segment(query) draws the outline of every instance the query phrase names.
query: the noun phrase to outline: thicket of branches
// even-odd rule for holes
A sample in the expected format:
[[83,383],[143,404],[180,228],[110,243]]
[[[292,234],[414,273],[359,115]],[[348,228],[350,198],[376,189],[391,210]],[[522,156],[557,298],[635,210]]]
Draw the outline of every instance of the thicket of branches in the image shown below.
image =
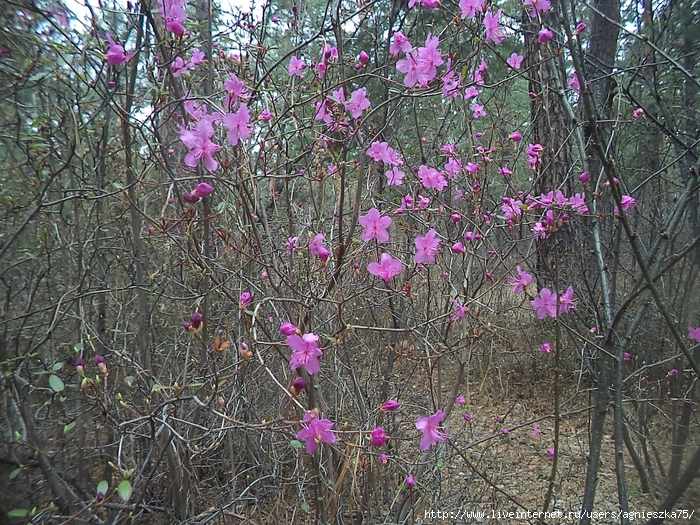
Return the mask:
[[[45,523],[212,523],[410,523],[425,510],[480,503],[479,483],[494,491],[504,475],[479,462],[478,447],[545,419],[553,424],[552,440],[542,445],[548,483],[538,510],[556,510],[561,414],[583,407],[590,413],[587,475],[581,480],[582,510],[594,511],[602,442],[613,429],[619,510],[630,511],[628,485],[632,478],[660,509],[673,509],[700,468],[696,391],[700,359],[698,301],[698,143],[697,2],[544,2],[384,2],[274,2],[228,13],[216,2],[89,3],[77,14],[61,2],[12,0],[0,5],[0,167],[0,347],[3,485],[35,488],[32,496],[0,498],[4,514]],[[550,412],[530,419],[513,416],[491,435],[468,434],[463,416],[475,384],[488,384],[491,398],[506,401],[510,393],[483,371],[492,367],[511,372],[515,384],[538,382],[537,394],[550,401]],[[319,336],[320,370],[293,349],[304,333]],[[416,423],[441,411],[449,439]],[[333,431],[316,434],[318,448],[302,430],[327,419]],[[522,510],[518,494],[498,489],[509,506]],[[457,478],[443,465],[457,465],[468,474]],[[379,408],[390,399],[401,403],[397,411]],[[403,50],[397,31],[411,42]]]

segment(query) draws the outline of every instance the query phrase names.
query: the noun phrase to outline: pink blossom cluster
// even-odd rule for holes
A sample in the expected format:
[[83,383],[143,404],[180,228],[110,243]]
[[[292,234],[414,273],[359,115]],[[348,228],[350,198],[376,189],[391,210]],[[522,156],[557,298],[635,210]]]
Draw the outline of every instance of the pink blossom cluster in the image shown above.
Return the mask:
[[187,20],[186,5],[186,0],[158,0],[160,7],[160,14],[165,24],[167,30],[178,36],[182,36],[185,32],[184,22]]
[[[404,80],[404,85],[408,88],[412,88],[417,84],[421,87],[427,87],[428,83],[436,77],[437,73],[437,67],[444,63],[440,50],[438,49],[439,41],[438,37],[433,37],[432,34],[428,34],[425,45],[414,50],[405,52],[405,58],[398,61],[396,65],[397,70],[405,75]],[[394,40],[396,39],[396,35],[394,35]]]
[[171,69],[175,78],[178,78],[182,75],[186,74],[200,63],[206,63],[205,53],[196,48],[194,48],[189,59],[186,62],[181,56],[177,56],[171,65]]

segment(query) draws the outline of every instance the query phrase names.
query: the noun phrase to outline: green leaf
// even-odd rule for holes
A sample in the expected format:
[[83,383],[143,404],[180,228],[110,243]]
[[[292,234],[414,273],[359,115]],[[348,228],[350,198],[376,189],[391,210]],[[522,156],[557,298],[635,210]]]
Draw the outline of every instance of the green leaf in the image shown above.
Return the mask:
[[306,503],[302,503],[300,506],[301,510],[305,511],[303,512],[308,512],[310,508],[308,504]]
[[63,368],[63,363],[61,362],[56,362],[52,367],[52,371],[57,371]]
[[296,440],[292,440],[291,442],[290,440],[290,445],[292,448],[299,449],[302,447],[302,443],[300,441]]
[[10,511],[6,514],[10,517],[26,517],[29,513],[30,512],[26,509],[14,509]]
[[64,390],[65,386],[62,380],[56,375],[52,374],[49,378],[49,384],[52,389],[56,392],[60,392]]
[[117,492],[120,498],[124,503],[128,502],[133,492],[132,484],[126,479],[121,481],[117,488]]
[[78,343],[74,345],[74,350],[76,353],[80,353],[82,351],[83,345],[82,343]]
[[76,423],[75,421],[72,422],[64,426],[63,432],[64,436],[66,434],[75,427]]
[[107,480],[103,480],[98,483],[98,484],[96,492],[99,494],[100,492],[104,495],[106,495],[109,486]]
[[16,478],[19,474],[22,468],[20,467],[11,472],[9,476],[9,479],[12,480]]

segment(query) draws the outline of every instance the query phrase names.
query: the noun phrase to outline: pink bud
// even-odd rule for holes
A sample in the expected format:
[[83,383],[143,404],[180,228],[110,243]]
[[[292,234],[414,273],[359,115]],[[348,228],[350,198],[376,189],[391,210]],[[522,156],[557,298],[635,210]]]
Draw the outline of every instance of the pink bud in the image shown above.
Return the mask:
[[451,219],[453,223],[457,223],[457,222],[461,221],[462,217],[460,214],[456,213],[455,213],[451,215]]
[[580,181],[582,185],[586,185],[589,181],[590,180],[590,176],[589,172],[583,172],[579,177],[579,181]]
[[244,292],[240,295],[239,302],[239,308],[244,309],[247,305],[251,303],[252,299],[252,295],[248,292]]
[[359,62],[363,65],[366,65],[368,62],[370,58],[368,54],[363,50],[364,51],[361,51],[358,58]]
[[509,139],[515,142],[519,142],[523,140],[523,136],[518,130],[514,131],[509,135]]
[[553,34],[551,30],[547,28],[544,28],[538,32],[538,42],[545,45],[553,38]]
[[453,244],[451,248],[454,253],[462,254],[466,251],[462,243],[460,242],[455,242],[457,243]]
[[575,34],[579,34],[585,31],[587,27],[587,24],[583,22],[580,22],[576,27],[574,32]]
[[270,121],[272,117],[272,115],[269,110],[264,110],[260,113],[259,118],[259,120],[266,123]]
[[383,446],[386,443],[387,439],[386,433],[382,427],[378,427],[371,432],[371,440],[370,442],[372,446],[379,447]]
[[397,401],[393,400],[389,400],[384,403],[380,406],[380,411],[385,412],[392,412],[396,410],[400,407],[400,405]]
[[406,478],[405,482],[404,482],[407,488],[413,488],[415,485],[415,479],[411,476],[410,476]]
[[290,322],[286,321],[280,326],[280,331],[283,335],[288,336],[294,335],[297,332],[298,328]]

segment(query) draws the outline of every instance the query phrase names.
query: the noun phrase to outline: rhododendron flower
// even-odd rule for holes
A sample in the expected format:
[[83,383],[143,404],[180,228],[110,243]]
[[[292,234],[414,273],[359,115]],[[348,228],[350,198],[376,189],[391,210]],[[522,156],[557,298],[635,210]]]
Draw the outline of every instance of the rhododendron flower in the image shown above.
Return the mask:
[[545,45],[553,38],[553,34],[551,30],[547,28],[544,28],[539,31],[538,36],[538,42]]
[[553,458],[555,456],[555,452],[554,448],[548,448],[547,453],[548,456]]
[[367,265],[367,269],[370,274],[380,277],[386,282],[387,282],[400,273],[403,269],[401,261],[393,258],[390,254],[385,252],[381,254],[381,263],[373,262]]
[[164,21],[167,30],[178,36],[183,35],[185,31],[184,22],[187,18],[187,14],[185,8],[186,0],[158,0],[160,7],[160,14]]
[[420,264],[424,262],[431,264],[435,262],[435,257],[440,251],[440,240],[437,236],[437,232],[433,229],[430,229],[425,236],[416,238],[414,242],[416,247],[415,262],[416,264]]
[[444,98],[449,99],[459,97],[459,90],[461,83],[461,78],[452,68],[451,63],[451,59],[448,59],[447,65],[447,69],[442,79],[443,86],[442,87],[442,93]]
[[466,87],[464,94],[464,99],[467,100],[471,100],[476,98],[479,96],[480,92],[476,86],[471,86],[467,88]]
[[293,382],[290,390],[293,396],[296,397],[305,389],[307,385],[305,380],[301,377],[297,377]]
[[[621,200],[622,210],[626,211],[637,206],[637,200],[632,197],[628,195],[622,195]],[[616,205],[615,209],[615,213],[620,213],[618,208]]]
[[436,413],[428,417],[419,417],[416,421],[415,425],[417,429],[423,433],[420,445],[420,450],[427,450],[439,441],[443,441],[449,439],[449,436],[442,432],[442,427],[439,426],[444,418],[444,414],[440,409]]
[[559,297],[560,309],[560,313],[564,313],[568,314],[572,310],[576,309],[578,305],[578,301],[573,298],[574,291],[572,286],[569,286],[564,294]]
[[463,19],[468,18],[472,19],[476,18],[477,14],[483,12],[486,4],[486,0],[460,0],[459,5],[461,17]]
[[132,54],[127,54],[123,46],[115,42],[109,32],[107,32],[106,37],[109,43],[109,46],[106,55],[106,59],[111,66],[121,65],[127,62],[131,58]]
[[318,418],[314,412],[314,418],[306,423],[302,423],[302,430],[297,433],[296,438],[306,440],[306,444],[305,449],[309,454],[313,454],[319,445],[323,443],[330,444],[336,444],[336,438],[334,434],[330,429],[335,425],[330,420],[323,418]]
[[252,302],[252,295],[248,292],[244,292],[240,295],[239,302],[239,309],[243,309]]
[[510,224],[522,213],[521,209],[522,201],[513,199],[508,197],[502,197],[502,201],[505,203],[500,207],[504,214],[504,219]]
[[460,394],[456,399],[455,402],[459,405],[463,405],[466,401],[464,395]]
[[422,5],[424,7],[430,9],[436,8],[440,6],[440,0],[410,0],[408,5],[409,9],[413,7],[416,4]]
[[524,59],[524,57],[514,52],[506,61],[507,64],[512,68],[516,70],[519,70]]
[[478,119],[486,116],[486,112],[484,106],[477,104],[473,104],[471,107],[474,119]]
[[541,435],[541,432],[538,424],[537,423],[533,423],[533,429],[528,433],[537,439],[540,439]]
[[298,328],[290,322],[286,321],[286,322],[282,323],[280,327],[280,331],[283,335],[288,336],[290,336],[296,334],[300,335],[300,332],[298,332]]
[[456,308],[451,318],[452,321],[455,321],[463,319],[466,313],[466,307],[451,297],[450,300]]
[[229,73],[229,78],[224,83],[224,88],[226,92],[226,95],[224,99],[224,105],[228,108],[233,108],[237,103],[239,98],[249,99],[250,95],[243,81],[239,79],[235,73]]
[[234,113],[227,113],[222,120],[224,124],[228,129],[227,138],[228,142],[233,146],[237,145],[239,141],[246,140],[252,133],[252,129],[249,124],[250,114],[246,104],[241,104],[238,110]]
[[[472,74],[471,77],[474,83],[478,85],[482,85],[485,83],[484,76],[488,69],[488,66],[486,61],[483,57],[479,66]],[[465,90],[465,99],[467,99],[467,93]],[[478,96],[478,89],[476,93]]]
[[536,299],[531,301],[531,305],[537,310],[537,315],[538,319],[543,319],[548,316],[556,318],[557,314],[557,294],[551,291],[547,288],[543,288],[540,292],[540,295]]
[[324,263],[329,259],[330,253],[323,243],[324,239],[324,234],[317,234],[312,240],[309,244],[309,248],[311,255],[318,256],[320,260]]
[[186,129],[180,130],[180,137],[182,141],[190,150],[187,154],[184,159],[185,164],[194,168],[199,165],[200,160],[204,160],[205,167],[210,171],[218,170],[219,163],[211,156],[222,148],[210,140],[214,133],[213,126],[209,120],[203,118],[197,125],[196,130]]
[[509,139],[515,142],[519,142],[522,141],[523,137],[521,133],[520,132],[516,130],[517,131],[513,131],[509,136]]
[[461,242],[457,242],[452,245],[451,250],[455,253],[460,254],[464,254],[466,251],[462,243]]
[[637,118],[643,115],[644,114],[644,110],[642,108],[638,108],[634,110],[633,113],[634,118]]
[[418,170],[418,176],[423,186],[428,189],[433,188],[437,189],[437,191],[442,191],[448,184],[442,172],[440,172],[436,169],[421,165]]
[[468,413],[465,412],[463,416],[466,422],[469,423],[472,421],[472,416]]
[[674,368],[668,371],[668,375],[669,377],[673,377],[677,375],[678,375],[678,370]]
[[579,177],[579,182],[580,180],[581,184],[585,186],[589,181],[590,180],[590,176],[589,172],[583,172]]
[[581,22],[577,24],[574,31],[574,34],[579,34],[583,32],[587,29],[587,24],[583,22]]
[[397,56],[400,51],[407,53],[412,49],[412,45],[404,34],[400,31],[393,34],[392,41],[390,48],[390,53]]
[[358,56],[358,60],[360,64],[365,65],[368,63],[370,58],[368,54],[363,50],[362,50]]
[[263,110],[260,114],[258,118],[261,121],[265,123],[269,122],[272,118],[272,114],[267,110]]
[[386,433],[382,427],[378,427],[371,432],[371,439],[370,443],[372,446],[379,447],[383,446],[386,443],[387,439]]
[[395,167],[385,173],[388,181],[388,185],[393,186],[401,186],[405,173],[396,167]]
[[495,44],[501,43],[505,38],[499,25],[499,19],[502,12],[500,8],[495,14],[490,11],[485,14],[483,22],[485,29],[485,43],[493,42]]
[[405,481],[404,483],[406,487],[410,489],[414,487],[415,485],[415,480],[412,476],[408,476]]
[[192,195],[198,198],[204,198],[212,194],[214,190],[212,186],[205,182],[202,182],[197,185],[192,193]]
[[513,172],[510,170],[508,161],[506,162],[504,166],[498,169],[499,174],[504,176],[508,176],[512,175]]
[[367,242],[375,238],[376,238],[378,242],[387,242],[389,239],[389,234],[386,230],[391,226],[392,221],[391,217],[385,216],[382,217],[378,209],[374,208],[369,210],[368,215],[363,215],[359,217],[359,224],[365,228],[360,237],[363,241]]
[[462,164],[460,159],[456,159],[452,156],[445,165],[444,168],[447,173],[450,180],[460,173],[462,168]]
[[696,328],[694,328],[690,326],[688,326],[688,328],[689,336],[693,339],[698,342],[700,342],[700,327]]
[[533,276],[525,271],[523,271],[519,265],[516,267],[519,277],[510,276],[508,280],[508,284],[513,287],[513,291],[516,295],[522,292],[526,288],[529,283],[533,281]]
[[380,461],[385,465],[387,464],[388,458],[386,454],[381,454],[380,457]]
[[550,354],[552,350],[552,347],[550,343],[549,342],[545,342],[539,347],[539,351],[540,351],[546,354]]
[[523,5],[525,7],[532,7],[529,11],[529,15],[532,19],[537,18],[538,14],[542,15],[548,11],[551,7],[551,3],[547,0],[524,0]]
[[286,246],[285,246],[287,254],[291,254],[294,250],[299,248],[298,241],[298,236],[294,236],[287,239]]
[[84,369],[85,365],[85,361],[81,358],[78,358],[75,363],[77,373],[79,377],[84,378],[85,376]]
[[366,96],[366,92],[365,88],[361,88],[352,92],[350,99],[345,104],[345,110],[350,112],[352,117],[356,119],[360,118],[364,110],[370,108],[371,104],[370,100]]
[[302,336],[296,335],[287,336],[286,341],[287,345],[294,351],[289,363],[292,370],[302,367],[311,375],[320,371],[320,363],[318,358],[324,354],[317,346],[318,336],[312,333],[309,333]]
[[400,407],[400,403],[394,400],[388,400],[381,405],[380,410],[380,411],[385,412],[392,412],[396,410]]
[[572,89],[576,93],[580,92],[580,83],[579,78],[577,73],[574,73],[574,74],[570,80],[569,78],[568,84]]
[[626,361],[630,361],[631,359],[631,354],[627,352],[626,351],[623,355],[623,360]]
[[290,60],[290,62],[288,70],[289,76],[294,76],[303,77],[303,71],[307,66],[304,60],[294,56]]

